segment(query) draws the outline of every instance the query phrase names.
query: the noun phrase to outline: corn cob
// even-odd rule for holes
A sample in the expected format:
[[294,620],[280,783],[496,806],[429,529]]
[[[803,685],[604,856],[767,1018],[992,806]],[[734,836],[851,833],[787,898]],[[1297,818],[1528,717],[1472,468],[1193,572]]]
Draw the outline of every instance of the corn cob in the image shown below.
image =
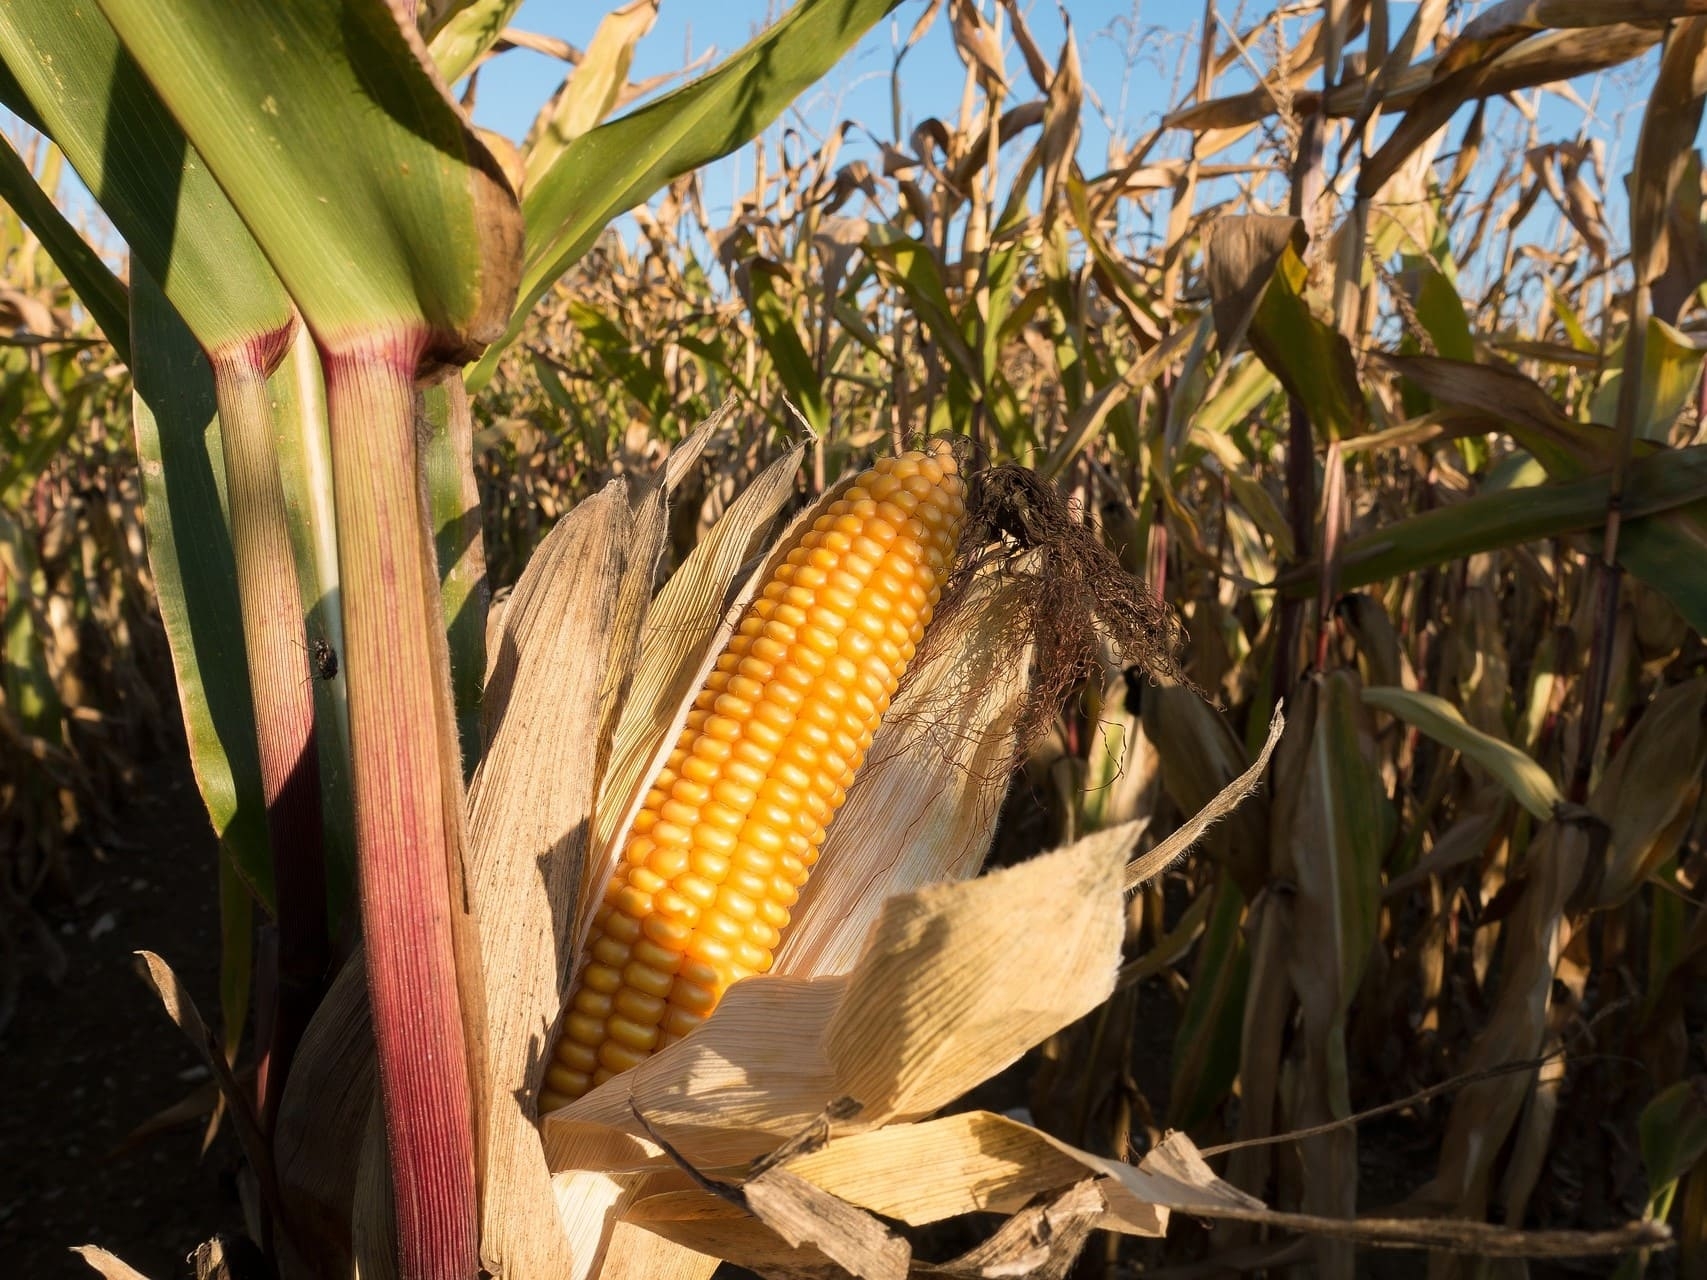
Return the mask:
[[964,490],[952,452],[942,443],[880,462],[864,473],[800,535],[749,608],[694,703],[675,747],[636,816],[622,859],[594,919],[589,949],[541,1094],[544,1110],[563,1105],[700,1025],[732,982],[767,970],[826,833],[939,599],[965,518]]

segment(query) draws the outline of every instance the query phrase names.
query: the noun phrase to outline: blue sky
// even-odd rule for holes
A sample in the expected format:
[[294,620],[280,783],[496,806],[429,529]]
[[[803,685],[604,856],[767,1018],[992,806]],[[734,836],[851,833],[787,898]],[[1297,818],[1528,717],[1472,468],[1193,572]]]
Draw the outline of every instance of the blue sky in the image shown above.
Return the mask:
[[[1105,168],[1110,136],[1132,139],[1150,130],[1193,77],[1203,0],[1070,0],[1069,9],[1088,93],[1080,150],[1081,166],[1092,175]],[[907,0],[891,18],[879,24],[819,85],[808,91],[770,132],[786,126],[822,135],[844,119],[859,120],[880,139],[892,138],[891,73],[896,52],[924,7],[923,0]],[[675,71],[709,48],[721,59],[741,46],[787,7],[781,0],[663,0],[659,21],[638,49],[631,75],[638,80]],[[1623,184],[1658,55],[1651,53],[1634,66],[1572,83],[1570,90],[1596,105],[1587,130],[1605,144],[1608,153],[1607,198],[1615,244],[1625,240]],[[518,140],[568,70],[563,62],[518,48],[488,63],[480,78],[475,116],[479,123]],[[945,16],[940,16],[925,39],[907,55],[901,69],[902,138],[923,118],[938,116],[952,122],[959,110],[965,76]],[[514,26],[585,46],[613,0],[525,0]],[[702,187],[708,213],[716,224],[752,183],[751,149],[710,167]],[[1058,58],[1067,24],[1055,0],[1026,0],[1027,20],[1047,59]],[[1571,140],[1583,127],[1583,113],[1563,96],[1544,92],[1539,104],[1543,140]],[[1525,124],[1513,107],[1497,102],[1489,112],[1487,153],[1503,154],[1524,137]],[[1274,8],[1273,0],[1220,0],[1246,30]],[[1017,101],[1036,95],[1010,40],[1009,63]],[[1524,232],[1544,241],[1556,216],[1545,203]],[[1254,83],[1247,72],[1237,67],[1217,84],[1217,93],[1236,92]],[[1396,0],[1389,5],[1395,38],[1416,7]],[[857,132],[841,153],[845,161],[873,147]],[[89,213],[88,197],[74,186],[64,193],[74,211]],[[1166,137],[1155,155],[1179,154],[1185,135]],[[1487,0],[1470,0],[1460,8],[1465,17],[1484,7]]]
[[[1129,139],[1149,131],[1195,76],[1195,53],[1204,6],[1200,0],[1073,0],[1067,5],[1089,93],[1081,143],[1081,164],[1092,174],[1105,166],[1111,132]],[[784,117],[784,123],[823,133],[843,119],[857,119],[882,138],[892,137],[890,73],[895,55],[923,7],[922,0],[907,0]],[[636,80],[673,71],[711,47],[722,57],[738,48],[786,7],[775,0],[663,0],[657,25],[637,50],[632,76]],[[1608,199],[1617,232],[1622,230],[1622,175],[1629,165],[1642,102],[1658,61],[1652,53],[1634,67],[1573,83],[1571,89],[1596,106],[1588,130],[1608,146]],[[567,67],[543,55],[520,49],[503,54],[481,77],[475,114],[478,122],[519,140],[536,112],[561,81]],[[958,112],[965,75],[945,16],[940,16],[925,40],[908,54],[901,68],[902,137],[920,120],[935,115],[951,121]],[[553,0],[526,0],[513,25],[585,47],[608,5]],[[714,222],[751,183],[751,155],[722,162],[707,173],[704,194]],[[1046,58],[1058,57],[1067,25],[1055,0],[1029,0],[1026,18]],[[1541,132],[1546,140],[1570,140],[1582,127],[1583,113],[1564,97],[1544,92],[1540,107]],[[1488,120],[1490,142],[1523,137],[1524,123],[1510,106],[1496,105]],[[1245,30],[1274,8],[1272,0],[1248,0],[1242,5],[1222,2],[1222,11],[1240,13]],[[1035,94],[1009,41],[1017,101]],[[1389,4],[1394,39],[1416,10],[1414,2]],[[1238,91],[1253,82],[1237,67],[1219,82],[1217,93]],[[1166,138],[1158,154],[1178,153],[1184,136]],[[1462,6],[1465,16],[1485,6],[1473,1]]]

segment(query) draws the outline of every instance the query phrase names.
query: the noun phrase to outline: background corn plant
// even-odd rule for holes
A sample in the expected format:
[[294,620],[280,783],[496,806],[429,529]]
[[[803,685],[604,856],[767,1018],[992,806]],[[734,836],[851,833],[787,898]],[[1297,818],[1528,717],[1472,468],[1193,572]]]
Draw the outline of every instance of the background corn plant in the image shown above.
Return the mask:
[[[745,139],[716,133],[714,95],[661,100],[700,124],[664,156],[634,151],[660,117],[537,137],[524,161],[522,298],[477,366],[470,442],[490,583],[511,583],[554,521],[617,471],[650,472],[673,441],[731,394],[756,430],[719,437],[678,502],[670,540],[678,559],[804,422],[825,437],[807,487],[821,489],[854,457],[945,428],[1037,466],[1184,617],[1190,675],[1220,706],[1110,666],[1053,729],[1010,800],[1002,856],[1014,858],[1138,818],[1157,839],[1250,764],[1277,700],[1291,713],[1267,792],[1211,834],[1204,856],[1134,900],[1121,991],[1031,1063],[1025,1101],[1052,1133],[1117,1156],[1181,1127],[1225,1153],[1228,1180],[1281,1206],[1332,1217],[1403,1206],[1518,1225],[1600,1225],[1643,1213],[1675,1216],[1685,1269],[1707,1266],[1707,1174],[1702,1173],[1702,778],[1707,765],[1707,546],[1703,546],[1701,110],[1707,18],[1700,3],[1419,5],[1334,0],[1252,20],[1210,1],[1197,11],[1180,103],[1151,135],[1118,138],[1097,172],[1077,144],[1086,95],[1075,42],[1042,49],[1018,4],[952,2],[906,9],[909,41],[945,23],[966,66],[959,116],[888,129],[879,160],[843,158],[843,130],[809,148],[773,139],[727,224],[707,219],[695,166]],[[1549,137],[1535,108],[1542,85],[1639,62],[1655,83],[1614,172],[1591,135]],[[199,757],[234,863],[272,906],[254,825],[258,772],[221,737]],[[1328,1274],[1352,1274],[1351,1246],[1229,1226],[1153,1248],[1251,1268],[1311,1258]],[[448,80],[494,43],[503,5],[422,14],[422,31]],[[333,923],[349,903],[348,818],[327,810]],[[1487,113],[1503,96],[1527,112],[1521,143],[1490,142]],[[92,269],[73,281],[108,333],[127,331],[98,301],[113,290]],[[1453,1087],[1358,1126],[1349,1117],[1444,1083]],[[609,58],[646,25],[630,5],[602,46]],[[625,233],[599,231],[609,216],[657,192]],[[1608,188],[1627,181],[1627,219],[1608,218]],[[146,572],[133,560],[118,578],[138,600]],[[474,495],[447,488],[444,509],[465,517]],[[325,778],[339,777],[339,748],[320,744]]]

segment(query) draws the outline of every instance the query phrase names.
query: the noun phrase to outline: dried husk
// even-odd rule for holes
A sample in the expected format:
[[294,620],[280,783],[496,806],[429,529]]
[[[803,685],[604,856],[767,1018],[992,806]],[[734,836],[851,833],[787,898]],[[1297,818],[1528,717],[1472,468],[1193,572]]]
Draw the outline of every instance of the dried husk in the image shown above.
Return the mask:
[[979,575],[937,618],[903,680],[842,807],[828,829],[827,841],[775,959],[777,973],[822,975],[849,971],[857,960],[886,897],[930,884],[976,876],[988,851],[1018,745],[1016,728],[1028,705],[1033,646],[1029,633],[1017,632],[1011,622],[1028,589],[1022,580],[993,571]]
[[483,711],[485,750],[469,791],[471,889],[479,919],[486,998],[487,1119],[482,1164],[481,1260],[490,1271],[518,1279],[556,1274],[568,1250],[531,1116],[570,962],[560,947],[570,928],[586,858],[604,740],[600,729],[619,656],[631,648],[664,535],[662,497],[645,494],[632,510],[625,481],[616,480],[561,521],[533,555],[506,608],[487,679]]
[[1008,1064],[1046,1036],[1097,1006],[1112,991],[1123,931],[1122,860],[1106,851],[1072,847],[974,881],[930,887],[886,901],[866,951],[850,974],[828,978],[766,977],[735,984],[711,1018],[692,1035],[543,1120],[548,1159],[554,1169],[631,1167],[664,1156],[637,1117],[637,1112],[696,1167],[721,1167],[762,1155],[807,1125],[837,1098],[852,1097],[864,1108],[846,1127],[851,1132],[930,1113]]

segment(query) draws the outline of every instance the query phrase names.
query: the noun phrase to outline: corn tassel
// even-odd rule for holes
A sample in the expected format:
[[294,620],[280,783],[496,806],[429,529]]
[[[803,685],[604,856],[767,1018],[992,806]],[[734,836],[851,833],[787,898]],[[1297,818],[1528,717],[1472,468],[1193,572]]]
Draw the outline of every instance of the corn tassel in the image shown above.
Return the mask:
[[965,519],[964,487],[947,444],[879,461],[805,530],[751,605],[695,701],[673,752],[636,815],[620,865],[595,916],[589,950],[542,1092],[542,1109],[562,1106],[700,1025],[733,981],[767,971],[822,841],[939,599]]

